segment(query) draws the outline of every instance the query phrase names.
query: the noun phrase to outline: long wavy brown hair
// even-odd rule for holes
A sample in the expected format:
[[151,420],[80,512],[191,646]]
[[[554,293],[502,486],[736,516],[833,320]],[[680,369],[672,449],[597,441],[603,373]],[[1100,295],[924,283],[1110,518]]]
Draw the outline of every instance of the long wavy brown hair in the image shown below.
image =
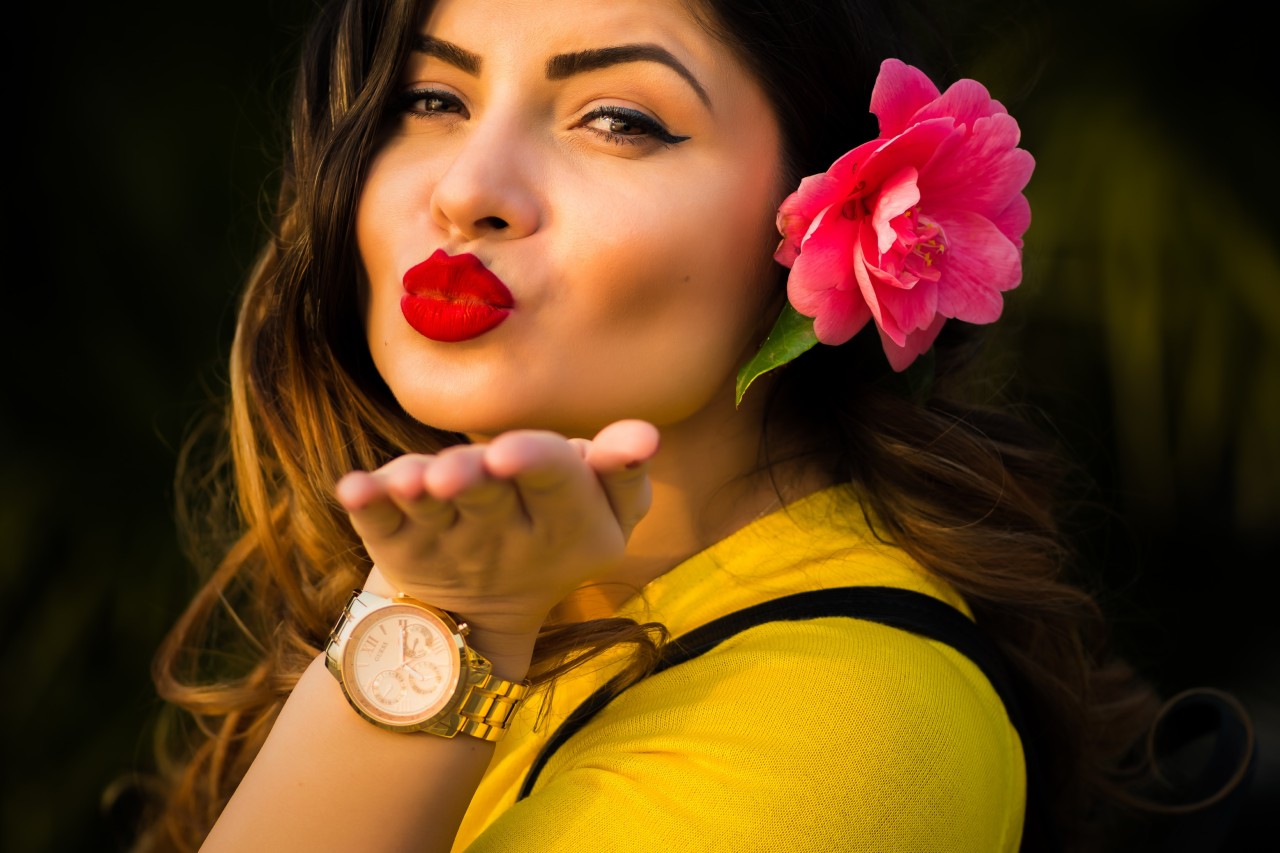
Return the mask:
[[[372,365],[361,323],[361,268],[354,244],[354,214],[367,167],[386,125],[388,103],[424,11],[420,0],[338,0],[321,8],[302,50],[290,119],[291,132],[271,233],[244,291],[231,357],[229,405],[210,436],[193,436],[181,475],[188,497],[181,507],[195,560],[219,555],[154,659],[153,680],[172,710],[159,740],[162,782],[137,850],[195,850],[257,753],[296,679],[320,650],[343,600],[368,572],[369,559],[332,493],[335,482],[352,468],[373,469],[406,452],[429,453],[466,439],[425,426],[404,414]],[[963,383],[976,351],[973,336],[961,330],[940,337],[932,365],[905,378],[888,371],[872,341],[815,350],[788,367],[775,385],[761,461],[768,466],[799,450],[860,488],[879,535],[898,544],[965,595],[981,625],[1006,652],[1033,697],[1033,713],[1055,750],[1047,757],[1051,792],[1062,826],[1084,826],[1097,803],[1115,798],[1123,758],[1156,709],[1154,697],[1124,666],[1104,659],[1104,620],[1092,596],[1067,578],[1072,556],[1058,525],[1064,467],[1047,433],[999,402],[991,388]],[[710,0],[689,6],[772,93],[786,142],[787,168],[796,177],[824,170],[835,157],[876,133],[864,108],[881,58],[892,54],[921,64],[919,19],[894,20],[906,5],[875,0],[805,4],[795,0]],[[662,638],[661,629],[618,619],[547,628],[535,653],[535,673],[544,683],[605,647],[633,644],[636,677],[645,672]]]

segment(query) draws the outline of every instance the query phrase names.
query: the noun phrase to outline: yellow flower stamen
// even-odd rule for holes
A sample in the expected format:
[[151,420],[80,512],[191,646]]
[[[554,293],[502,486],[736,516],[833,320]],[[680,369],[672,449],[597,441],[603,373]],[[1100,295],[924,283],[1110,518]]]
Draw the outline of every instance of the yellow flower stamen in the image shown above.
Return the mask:
[[[945,252],[946,246],[939,237],[940,229],[937,225],[917,215],[916,220],[916,234],[919,239],[912,247],[911,251],[921,257],[927,267],[933,267],[935,256],[939,256]],[[918,214],[918,207],[904,212],[903,216],[909,218],[914,214]]]

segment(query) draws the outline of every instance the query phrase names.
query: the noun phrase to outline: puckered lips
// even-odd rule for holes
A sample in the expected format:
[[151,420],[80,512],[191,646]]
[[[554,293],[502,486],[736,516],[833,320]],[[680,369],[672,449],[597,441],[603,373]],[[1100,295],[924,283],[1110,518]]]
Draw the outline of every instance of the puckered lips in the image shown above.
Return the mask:
[[401,299],[401,310],[408,324],[419,333],[433,341],[454,342],[469,340],[490,331],[505,320],[514,306],[513,295],[500,279],[472,254],[449,255],[442,249],[437,249],[429,258],[410,268],[403,277],[404,294]]

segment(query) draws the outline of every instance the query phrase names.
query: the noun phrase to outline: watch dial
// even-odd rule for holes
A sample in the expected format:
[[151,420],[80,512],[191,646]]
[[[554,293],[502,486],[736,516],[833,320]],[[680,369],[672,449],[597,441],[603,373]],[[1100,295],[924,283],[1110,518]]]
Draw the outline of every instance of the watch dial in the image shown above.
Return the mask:
[[343,677],[354,702],[377,719],[396,724],[418,723],[433,717],[453,699],[460,673],[460,654],[447,627],[431,613],[413,605],[394,604],[372,612],[356,624],[347,642],[343,658]]

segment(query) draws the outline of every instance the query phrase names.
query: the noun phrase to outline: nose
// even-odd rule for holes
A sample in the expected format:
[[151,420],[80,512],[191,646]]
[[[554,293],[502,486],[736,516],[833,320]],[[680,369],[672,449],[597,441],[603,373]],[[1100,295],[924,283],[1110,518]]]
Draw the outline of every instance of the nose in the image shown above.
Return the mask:
[[469,121],[461,139],[456,140],[452,158],[434,187],[431,200],[431,215],[436,224],[452,236],[464,241],[486,238],[508,240],[527,236],[537,231],[542,219],[542,203],[534,175],[536,157],[528,133],[522,130],[513,119],[497,114]]

